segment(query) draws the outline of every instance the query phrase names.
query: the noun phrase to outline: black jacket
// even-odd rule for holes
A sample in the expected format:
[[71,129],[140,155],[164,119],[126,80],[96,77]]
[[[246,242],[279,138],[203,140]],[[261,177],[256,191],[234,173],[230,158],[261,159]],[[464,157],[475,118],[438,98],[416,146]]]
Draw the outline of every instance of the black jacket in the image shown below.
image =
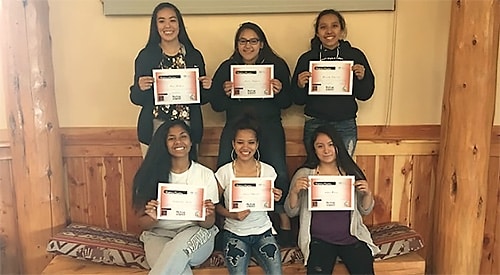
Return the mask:
[[[138,119],[137,126],[137,132],[139,141],[145,144],[149,144],[152,138],[153,132],[153,123],[154,93],[152,88],[145,91],[141,91],[138,85],[138,79],[142,76],[152,76],[152,69],[159,69],[159,64],[162,58],[162,49],[158,46],[144,47],[135,58],[135,69],[134,82],[130,89],[130,99],[133,104],[142,106]],[[190,104],[190,119],[192,135],[192,142],[200,144],[203,133],[203,120],[200,105],[204,104],[208,102],[208,90],[204,90],[200,84],[200,90],[201,104]],[[194,48],[186,48],[185,61],[188,68],[199,68],[199,76],[205,76],[205,64],[201,52]]]
[[281,91],[272,98],[256,99],[232,99],[226,95],[223,89],[223,83],[230,80],[230,65],[241,65],[232,59],[225,60],[218,68],[214,75],[210,102],[213,110],[219,112],[226,111],[226,124],[238,117],[245,112],[252,114],[262,123],[281,120],[281,110],[290,107],[292,103],[290,91],[290,71],[284,59],[278,59],[266,61],[258,64],[274,64],[274,78],[280,80],[282,87]]
[[[362,51],[351,46],[349,42],[341,40],[339,44],[339,56],[344,60],[353,60],[355,64],[362,64],[365,68],[365,75],[363,79],[359,80],[353,75],[353,94],[344,96],[323,96],[319,95],[309,96],[307,83],[304,88],[299,88],[297,82],[298,74],[309,69],[309,61],[313,60],[315,61],[320,60],[320,49],[311,50],[302,54],[298,60],[291,82],[293,99],[296,104],[301,105],[305,104],[304,113],[310,116],[330,121],[340,121],[348,119],[355,118],[358,110],[356,99],[364,101],[369,99],[373,94],[375,86],[375,78],[366,57]],[[332,56],[336,56],[337,49],[332,50],[322,50],[321,54],[322,58]]]

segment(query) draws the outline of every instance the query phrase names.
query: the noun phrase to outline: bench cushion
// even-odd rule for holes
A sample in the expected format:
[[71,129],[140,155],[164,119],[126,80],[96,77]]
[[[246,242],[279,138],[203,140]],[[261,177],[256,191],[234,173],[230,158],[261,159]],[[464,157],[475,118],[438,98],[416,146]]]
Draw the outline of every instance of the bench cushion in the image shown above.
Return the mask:
[[421,235],[414,230],[405,225],[403,225],[397,222],[391,222],[374,225],[369,227],[374,243],[381,249],[380,253],[375,256],[375,261],[380,260],[387,259],[419,250],[424,246]]
[[[47,251],[53,253],[104,264],[149,269],[145,256],[142,243],[138,238],[138,236],[134,234],[87,225],[79,224],[70,224],[50,240],[47,246]],[[395,222],[376,225],[369,227],[374,241],[381,249],[381,253],[375,256],[375,260],[379,260],[386,259],[416,251],[423,247],[422,238],[418,233],[406,226]],[[303,256],[299,248],[285,248],[281,249],[282,262],[284,266],[297,263],[303,264]],[[198,267],[202,268],[209,267],[225,267],[223,255],[221,251],[214,251],[210,258]],[[257,265],[256,261],[252,259],[249,266],[253,266]]]
[[98,263],[128,267],[135,267],[149,269],[144,253],[142,242],[138,239],[137,235],[120,231],[111,230],[89,225],[75,224],[71,224],[54,236],[49,242],[47,246],[47,251],[52,253],[65,255],[79,259],[88,260]]

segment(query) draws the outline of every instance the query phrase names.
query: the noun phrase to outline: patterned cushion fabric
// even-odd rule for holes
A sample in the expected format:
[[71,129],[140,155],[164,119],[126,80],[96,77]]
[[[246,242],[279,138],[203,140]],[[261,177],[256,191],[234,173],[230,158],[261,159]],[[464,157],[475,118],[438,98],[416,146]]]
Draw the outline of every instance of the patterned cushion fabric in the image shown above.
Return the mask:
[[[104,264],[149,269],[149,266],[146,260],[142,242],[139,240],[137,235],[88,225],[76,224],[71,224],[52,238],[48,244],[47,251],[76,258]],[[379,260],[386,259],[416,251],[423,247],[423,242],[421,236],[413,230],[406,226],[395,222],[380,224],[369,227],[374,243],[379,246],[382,252],[375,256],[375,260]],[[298,247],[292,248],[281,248],[281,255],[283,265],[298,263],[302,264],[304,260],[303,255]],[[213,267],[224,267],[225,265],[223,254],[219,251],[214,251],[210,257],[202,264],[196,268]],[[248,265],[253,266],[258,265],[253,258]]]
[[381,250],[379,254],[375,256],[375,260],[388,259],[397,256],[407,254],[420,249],[424,246],[422,238],[417,232],[405,225],[395,222],[390,222],[381,224],[374,225],[369,228],[374,242]]
[[111,230],[93,226],[77,224],[71,224],[63,230],[55,235],[49,242],[47,246],[47,251],[93,262],[126,267],[133,267],[149,269],[144,253],[143,246],[136,235],[124,232]]
[[[134,234],[102,228],[94,226],[79,224],[71,224],[62,231],[56,234],[49,242],[47,246],[47,251],[53,253],[60,254],[84,260],[89,260],[93,262],[111,265],[149,269],[149,266],[146,260],[142,242],[138,238],[138,236]],[[284,248],[280,250],[283,264],[303,263],[303,256],[299,248]],[[213,267],[225,267],[224,257],[221,251],[214,251],[210,257],[202,264],[196,268]],[[253,266],[257,265],[256,261],[252,259],[249,265]]]

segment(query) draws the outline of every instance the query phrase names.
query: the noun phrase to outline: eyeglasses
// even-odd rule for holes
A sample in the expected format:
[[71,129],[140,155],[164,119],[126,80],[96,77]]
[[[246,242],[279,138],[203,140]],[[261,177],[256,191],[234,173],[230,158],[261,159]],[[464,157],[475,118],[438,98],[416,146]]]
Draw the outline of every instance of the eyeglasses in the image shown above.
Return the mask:
[[241,38],[239,39],[238,40],[238,44],[243,46],[247,44],[248,42],[251,45],[257,45],[260,41],[260,39],[256,38],[247,39]]

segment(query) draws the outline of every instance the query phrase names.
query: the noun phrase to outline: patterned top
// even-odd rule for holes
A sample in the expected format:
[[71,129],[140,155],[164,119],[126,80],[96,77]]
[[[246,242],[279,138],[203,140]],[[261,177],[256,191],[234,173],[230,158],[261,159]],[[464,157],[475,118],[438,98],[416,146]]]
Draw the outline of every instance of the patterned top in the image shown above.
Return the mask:
[[[154,118],[165,120],[181,120],[185,121],[189,124],[190,118],[190,109],[188,105],[178,104],[174,104],[170,105],[168,104],[166,105],[156,105],[153,109],[153,114]],[[162,54],[162,58],[159,64],[159,68],[164,69],[182,69],[186,68],[185,57],[186,52],[184,47],[182,43],[177,54],[173,56],[170,56],[163,52]]]

